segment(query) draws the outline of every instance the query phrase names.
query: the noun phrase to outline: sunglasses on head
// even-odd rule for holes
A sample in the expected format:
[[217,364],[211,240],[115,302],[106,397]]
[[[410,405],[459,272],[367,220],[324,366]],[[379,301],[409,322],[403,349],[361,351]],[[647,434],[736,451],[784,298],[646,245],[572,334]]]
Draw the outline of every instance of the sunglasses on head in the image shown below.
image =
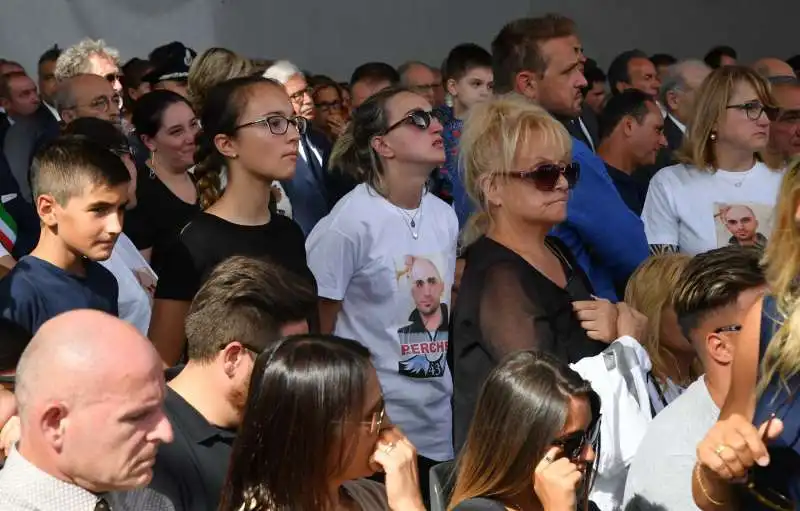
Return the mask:
[[596,448],[599,437],[600,429],[600,417],[592,422],[587,430],[583,431],[578,431],[552,441],[552,445],[561,448],[563,455],[572,462],[576,462],[580,460],[587,446],[590,445]]
[[538,190],[548,192],[554,190],[561,175],[566,179],[569,190],[574,187],[578,180],[580,172],[580,167],[578,163],[565,164],[547,163],[543,163],[530,170],[523,171],[519,171],[508,173],[511,177],[531,182],[535,185]]
[[436,119],[441,123],[438,112],[433,112],[420,109],[415,109],[406,114],[402,119],[391,125],[382,133],[385,135],[399,127],[408,124],[413,126],[421,130],[425,130],[429,128],[433,120]]

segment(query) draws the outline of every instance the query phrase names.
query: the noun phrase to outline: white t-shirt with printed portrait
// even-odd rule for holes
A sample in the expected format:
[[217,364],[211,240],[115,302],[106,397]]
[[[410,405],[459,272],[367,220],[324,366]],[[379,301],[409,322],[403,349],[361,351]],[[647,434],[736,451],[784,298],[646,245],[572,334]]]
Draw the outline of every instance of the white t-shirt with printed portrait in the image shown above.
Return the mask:
[[693,255],[731,244],[764,246],[771,232],[774,210],[783,174],[783,170],[773,170],[758,161],[749,171],[733,172],[720,169],[716,171],[700,171],[694,167],[681,164],[664,168],[655,175],[650,183],[642,215],[649,245],[673,245],[678,247],[680,252]]
[[451,397],[452,381],[447,359],[450,294],[454,278],[458,222],[453,209],[432,194],[426,192],[417,211],[403,210],[389,202],[366,184],[361,184],[341,199],[330,213],[315,226],[306,242],[308,264],[316,279],[320,297],[343,302],[333,333],[339,336],[357,340],[369,349],[380,380],[389,416],[405,433],[423,456],[441,461],[453,458]]
[[131,323],[142,335],[147,336],[151,317],[153,299],[157,282],[157,276],[130,239],[126,234],[121,233],[115,245],[110,258],[100,263],[114,275],[117,280],[119,292],[118,299],[118,310],[120,319]]

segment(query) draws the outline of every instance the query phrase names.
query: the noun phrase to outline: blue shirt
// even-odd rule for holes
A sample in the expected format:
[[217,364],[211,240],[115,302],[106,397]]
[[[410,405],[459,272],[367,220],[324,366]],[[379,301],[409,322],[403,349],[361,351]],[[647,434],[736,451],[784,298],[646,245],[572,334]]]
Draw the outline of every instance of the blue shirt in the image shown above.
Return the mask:
[[24,256],[7,276],[0,281],[0,316],[15,322],[29,331],[32,335],[48,320],[64,312],[81,309],[96,309],[118,317],[118,284],[112,273],[96,262],[85,261],[85,277],[72,274],[48,262],[33,256]]
[[642,220],[629,209],[620,196],[606,170],[604,162],[583,143],[573,137],[572,159],[580,165],[580,177],[569,198],[566,221],[554,228],[553,233],[565,243],[588,276],[597,296],[616,302],[618,298],[616,290],[623,288],[631,274],[650,254]]

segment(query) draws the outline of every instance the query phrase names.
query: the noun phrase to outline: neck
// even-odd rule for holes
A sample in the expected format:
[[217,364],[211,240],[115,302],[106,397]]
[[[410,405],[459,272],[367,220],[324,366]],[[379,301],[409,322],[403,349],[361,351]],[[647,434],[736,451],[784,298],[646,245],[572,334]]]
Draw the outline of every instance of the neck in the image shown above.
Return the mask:
[[268,206],[271,192],[271,180],[251,177],[250,173],[243,169],[232,166],[228,168],[228,181],[224,192],[220,198],[207,212],[237,224],[242,225],[263,225],[269,222],[271,217]]
[[678,385],[684,386],[691,382],[692,378],[692,365],[696,357],[694,354],[678,352],[677,353],[664,349],[663,352],[665,362],[664,373],[657,376],[663,379],[669,378],[673,382]]
[[730,371],[730,366],[721,366],[717,365],[713,362],[706,364],[705,367],[706,372],[704,378],[705,383],[707,387],[712,400],[716,404],[718,408],[722,409],[727,397],[730,385],[731,372]]
[[178,375],[167,384],[210,423],[216,426],[224,428],[234,428],[239,426],[240,420],[240,415],[234,408],[220,389],[221,385],[217,377],[220,370],[214,363],[202,364],[191,360]]
[[386,184],[389,191],[387,198],[392,204],[404,209],[414,209],[419,208],[424,190],[432,167],[426,172],[424,168],[394,169],[386,169],[385,176]]
[[34,256],[70,273],[82,276],[86,274],[82,256],[79,255],[67,248],[59,237],[47,227],[43,226],[41,230],[40,239],[37,245],[30,255]]
[[609,165],[627,174],[631,175],[636,169],[636,165],[635,160],[629,152],[624,150],[624,144],[618,143],[614,143],[613,136],[608,138],[602,143],[598,149],[598,155]]
[[148,167],[153,170],[162,181],[174,181],[188,178],[187,169],[182,167],[180,168],[173,167],[161,162],[154,158],[152,153],[151,156],[147,163]]
[[545,238],[553,226],[549,224],[539,224],[529,223],[515,219],[507,218],[506,215],[498,214],[495,219],[491,222],[486,234],[488,237],[520,254],[537,254],[547,250],[545,243]]
[[430,331],[433,330],[438,330],[442,323],[441,305],[434,312],[428,315],[421,315],[422,318],[425,325],[426,330]]
[[456,119],[462,120],[467,116],[468,110],[461,102],[455,99],[453,103],[453,114]]
[[715,152],[715,156],[717,168],[729,171],[746,171],[751,169],[755,163],[755,156],[752,150],[732,147],[722,142],[717,142],[717,146]]

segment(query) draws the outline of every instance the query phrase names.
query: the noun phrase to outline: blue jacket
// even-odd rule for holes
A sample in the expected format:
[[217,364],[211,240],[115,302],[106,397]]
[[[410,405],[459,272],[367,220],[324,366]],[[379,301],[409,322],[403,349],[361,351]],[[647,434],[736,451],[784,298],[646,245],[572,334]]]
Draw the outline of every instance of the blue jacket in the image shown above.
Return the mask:
[[598,157],[582,142],[573,137],[572,159],[580,165],[580,177],[577,184],[570,194],[567,211],[567,220],[552,230],[569,248],[590,279],[596,295],[613,301],[618,300],[617,289],[622,289],[632,273],[650,254],[642,220],[629,209],[620,196],[606,170],[603,161]]
[[[298,150],[298,156],[295,174],[292,179],[280,181],[292,205],[293,219],[302,229],[305,236],[309,234],[318,221],[330,212],[329,186],[327,169],[331,146],[322,134],[309,129],[300,142],[303,146],[303,150],[310,160],[305,160]],[[322,160],[321,166],[314,154],[307,154],[314,149],[318,150]]]

